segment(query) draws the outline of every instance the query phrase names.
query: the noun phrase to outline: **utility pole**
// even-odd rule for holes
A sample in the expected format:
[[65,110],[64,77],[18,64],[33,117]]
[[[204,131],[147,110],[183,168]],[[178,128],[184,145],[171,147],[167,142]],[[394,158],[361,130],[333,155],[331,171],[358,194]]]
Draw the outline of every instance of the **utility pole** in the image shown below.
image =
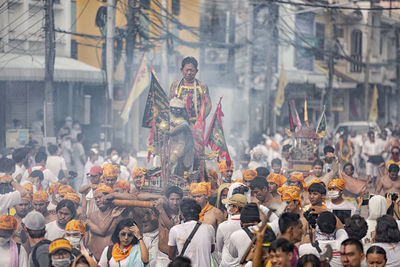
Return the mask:
[[[133,75],[133,70],[134,52],[136,41],[136,16],[135,12],[136,4],[136,0],[128,0],[127,28],[126,33],[126,43],[125,52],[126,56],[125,65],[125,77],[124,84],[125,88],[129,91],[132,85]],[[133,105],[132,120],[128,120],[127,127],[129,134],[127,139],[133,141],[133,145],[137,152],[139,149],[139,112],[139,102],[137,99]]]
[[[113,125],[113,110],[112,105],[114,86],[114,43],[115,21],[115,0],[107,0],[107,10],[106,43],[106,70],[108,93],[107,95],[108,97],[107,105],[110,105],[110,122],[109,124]],[[112,126],[111,131],[112,135],[111,140],[113,139],[113,133],[114,131]]]
[[[396,93],[397,95],[400,91],[400,39],[399,41],[400,35],[400,30],[398,27],[395,31],[396,49]],[[399,119],[397,114],[399,114],[400,108],[398,104],[397,106],[396,119],[394,120],[399,121]]]
[[162,0],[162,4],[161,17],[162,24],[165,30],[165,38],[163,41],[161,49],[161,86],[164,88],[168,89],[169,85],[168,73],[168,44],[167,46],[169,36],[168,35],[169,28],[167,15],[168,17],[168,0]]
[[[46,136],[54,137],[54,112],[53,108],[54,104],[53,88],[54,76],[55,52],[55,42],[54,19],[53,0],[46,0],[45,7],[45,75],[44,79],[45,97],[45,122],[44,124],[46,128],[45,130]],[[47,141],[44,143],[47,144]]]
[[334,9],[329,9],[330,21],[330,29],[329,48],[328,69],[328,88],[327,92],[328,96],[328,110],[328,121],[330,125],[333,125],[333,114],[332,110],[333,102],[333,89],[334,67],[334,55],[336,51],[336,21],[335,17],[336,13]]
[[[369,84],[370,66],[371,44],[372,40],[373,40],[372,19],[372,15],[373,15],[371,10],[368,11],[367,28],[367,39],[366,37],[367,43],[366,59],[365,63],[364,82],[364,119],[368,121],[369,115]],[[373,0],[370,0],[370,8],[374,7],[373,6]]]

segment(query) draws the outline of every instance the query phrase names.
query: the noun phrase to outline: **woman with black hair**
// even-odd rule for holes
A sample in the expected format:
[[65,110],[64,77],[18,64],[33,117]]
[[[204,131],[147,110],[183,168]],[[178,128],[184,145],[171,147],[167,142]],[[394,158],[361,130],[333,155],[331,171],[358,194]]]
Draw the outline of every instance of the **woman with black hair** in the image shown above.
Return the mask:
[[383,267],[385,266],[387,261],[386,252],[382,247],[373,245],[375,246],[371,246],[367,251],[366,258],[366,260],[368,267]]
[[297,264],[297,267],[320,267],[321,265],[320,261],[317,256],[316,256],[312,254],[304,254],[299,260]]
[[133,219],[127,218],[129,219],[124,219],[119,222],[111,238],[114,244],[105,248],[102,253],[100,260],[98,264],[101,267],[120,267],[133,266],[138,267],[145,266],[149,261],[149,254],[144,242],[142,236],[138,227]]
[[400,258],[400,232],[397,224],[393,217],[388,215],[384,215],[378,219],[375,231],[374,245],[381,247],[386,251],[387,258],[387,262],[385,266],[392,267],[399,266]]

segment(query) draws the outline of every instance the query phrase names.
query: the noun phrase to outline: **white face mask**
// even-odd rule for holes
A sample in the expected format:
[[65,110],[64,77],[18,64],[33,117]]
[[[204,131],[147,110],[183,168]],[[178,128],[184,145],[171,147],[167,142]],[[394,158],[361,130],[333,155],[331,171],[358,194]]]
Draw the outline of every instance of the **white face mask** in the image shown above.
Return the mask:
[[68,258],[64,259],[55,259],[51,261],[53,266],[56,267],[69,267],[70,265],[71,260]]
[[336,190],[334,191],[328,191],[327,194],[327,198],[332,199],[336,199],[340,197],[340,192]]
[[111,157],[111,161],[115,163],[118,162],[119,158],[119,156],[118,155],[114,155]]
[[0,237],[0,246],[2,246],[9,242],[10,241],[10,237],[6,238],[2,237]]
[[73,248],[74,247],[78,247],[80,244],[81,238],[73,237],[65,237],[65,239],[67,239]]

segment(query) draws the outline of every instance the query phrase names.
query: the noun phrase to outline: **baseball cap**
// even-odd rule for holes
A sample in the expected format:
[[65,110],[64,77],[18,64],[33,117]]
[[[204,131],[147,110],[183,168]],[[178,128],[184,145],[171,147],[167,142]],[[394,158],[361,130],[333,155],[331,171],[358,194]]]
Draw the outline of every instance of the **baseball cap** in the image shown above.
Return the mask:
[[102,167],[101,167],[97,165],[92,167],[91,166],[90,172],[87,174],[93,176],[97,176],[103,173],[103,171]]
[[41,230],[45,228],[45,219],[43,215],[39,212],[35,211],[30,211],[22,220],[23,224],[29,229],[32,230]]
[[247,204],[247,200],[245,196],[242,194],[235,194],[230,197],[232,198],[227,199],[223,199],[222,202],[223,204],[234,205],[239,207],[243,207]]

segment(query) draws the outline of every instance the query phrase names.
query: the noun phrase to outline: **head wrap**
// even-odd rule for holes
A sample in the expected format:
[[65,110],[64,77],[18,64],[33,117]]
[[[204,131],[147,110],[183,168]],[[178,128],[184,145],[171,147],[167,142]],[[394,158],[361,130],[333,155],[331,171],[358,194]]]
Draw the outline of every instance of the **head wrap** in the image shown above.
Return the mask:
[[67,199],[72,201],[73,202],[77,205],[81,204],[80,203],[80,198],[78,194],[74,193],[67,193],[65,194],[63,199]]
[[21,195],[21,201],[25,201],[32,202],[32,192],[27,191],[29,192],[22,197]]
[[94,194],[101,193],[106,193],[111,194],[109,193],[114,193],[113,189],[110,187],[104,184],[99,184],[97,188],[94,193]]
[[297,200],[300,202],[301,202],[300,193],[300,188],[299,188],[296,186],[283,186],[277,189],[279,190],[277,190],[281,195],[281,201],[290,201]]
[[129,191],[130,189],[130,185],[128,181],[124,180],[120,180],[116,182],[113,187],[114,190],[118,188],[120,189],[124,189]]
[[214,205],[218,208],[220,208],[221,202],[221,196],[224,189],[228,189],[229,192],[229,188],[230,184],[228,183],[223,183],[218,187],[217,198],[216,205]]
[[217,162],[217,166],[221,174],[222,173],[223,173],[227,171],[228,170],[233,170],[234,168],[233,163],[232,161],[230,165],[228,168],[226,161],[227,160],[222,160],[219,162]]
[[320,179],[315,179],[311,181],[310,182],[308,185],[309,188],[312,184],[317,183],[321,184],[324,182]]
[[111,164],[107,163],[106,162],[103,166],[103,176],[105,177],[109,177],[113,178],[118,177],[119,171],[119,167],[116,165]]
[[33,194],[33,184],[29,183],[26,184],[22,186],[28,191],[28,193]]
[[340,190],[341,191],[343,191],[345,187],[345,180],[343,179],[333,179],[328,182],[328,188],[333,187],[334,187]]
[[68,222],[65,227],[65,231],[78,231],[82,233],[83,234],[85,234],[86,230],[85,226],[82,221],[74,219]]
[[257,172],[257,171],[249,169],[247,169],[243,174],[243,179],[246,180],[252,180],[258,175]]
[[51,242],[49,246],[49,254],[51,254],[57,251],[58,250],[62,249],[66,250],[70,252],[72,251],[72,248],[68,240],[67,240],[63,238],[59,238]]
[[58,193],[59,188],[61,185],[61,183],[59,182],[55,182],[57,183],[53,183],[49,186],[48,193],[50,194],[54,194]]
[[16,230],[17,228],[17,220],[13,217],[15,216],[7,215],[4,214],[0,216],[0,229],[5,230]]
[[8,175],[2,175],[4,176],[0,176],[0,183],[11,183],[13,180],[12,176]]
[[193,195],[197,194],[201,194],[205,195],[210,196],[211,184],[212,183],[202,182],[200,183],[191,183],[190,188],[190,193]]
[[49,201],[49,197],[47,192],[43,190],[39,190],[41,191],[35,191],[37,192],[33,193],[32,198],[33,196],[33,203],[43,202],[47,202]]
[[280,187],[286,182],[286,178],[282,175],[274,173],[272,173],[267,176],[267,181],[273,183],[274,183]]
[[290,176],[289,181],[297,181],[301,183],[303,187],[304,191],[305,190],[307,189],[307,185],[304,180],[303,174],[301,173],[295,173]]
[[219,179],[218,178],[218,175],[216,171],[213,169],[208,169],[208,177],[210,177],[214,179],[215,180]]
[[69,185],[61,185],[58,189],[58,194],[64,196],[68,193],[75,193],[75,190]]
[[146,168],[142,167],[135,167],[133,171],[132,172],[132,177],[142,176],[146,174],[147,170]]

